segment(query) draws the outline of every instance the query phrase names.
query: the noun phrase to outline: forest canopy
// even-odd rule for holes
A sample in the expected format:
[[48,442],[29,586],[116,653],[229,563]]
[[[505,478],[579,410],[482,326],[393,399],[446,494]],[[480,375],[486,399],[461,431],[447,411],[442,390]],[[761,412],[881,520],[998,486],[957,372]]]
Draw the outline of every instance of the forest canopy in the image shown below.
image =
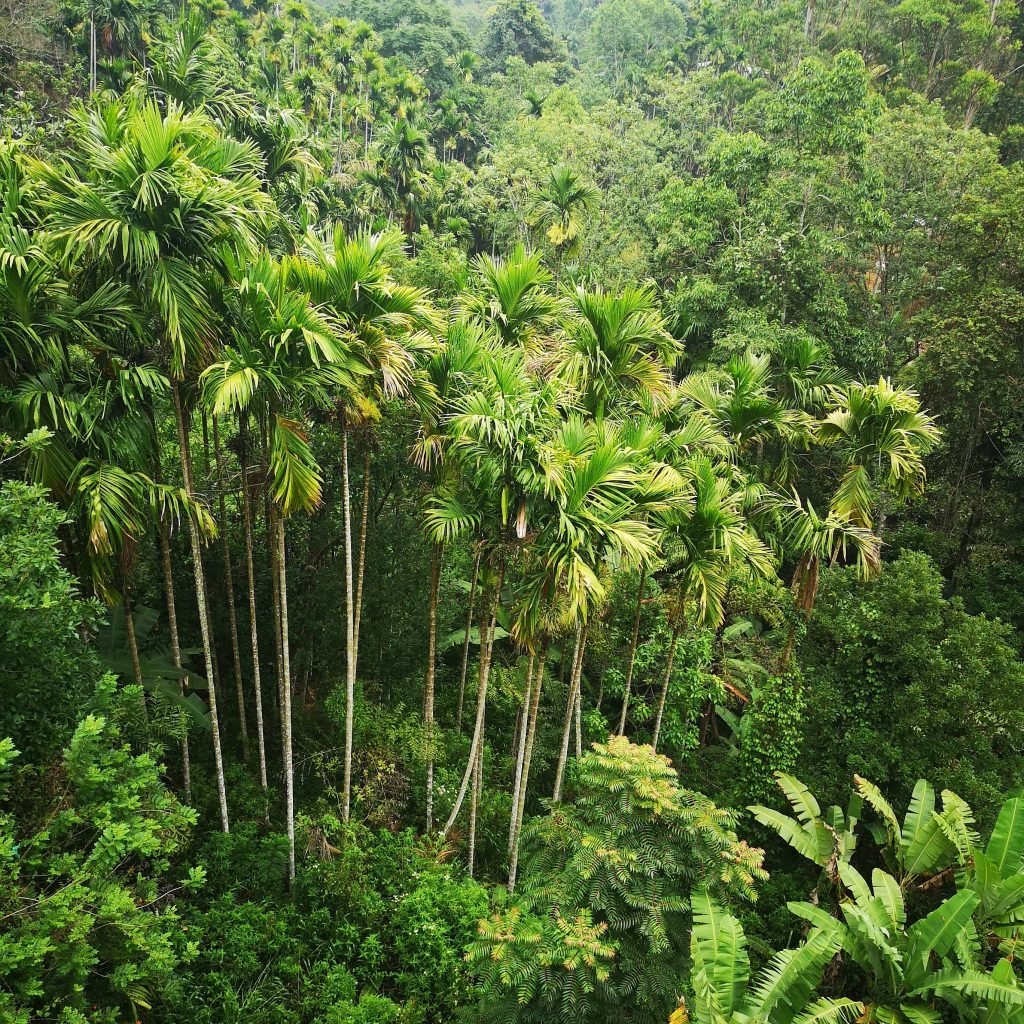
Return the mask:
[[6,1],[0,21],[0,1022],[169,1024],[1007,1024],[1024,1021],[1024,600],[1024,20],[1013,0],[325,0]]

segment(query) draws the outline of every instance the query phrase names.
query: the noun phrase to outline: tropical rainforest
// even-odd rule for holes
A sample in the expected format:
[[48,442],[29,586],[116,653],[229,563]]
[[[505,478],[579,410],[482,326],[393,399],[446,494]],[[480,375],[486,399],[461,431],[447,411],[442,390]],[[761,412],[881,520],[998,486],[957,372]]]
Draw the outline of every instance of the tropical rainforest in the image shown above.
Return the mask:
[[121,0],[0,0],[0,1022],[18,1024],[1008,1024],[1024,1019],[1024,495],[1024,12],[1011,0]]

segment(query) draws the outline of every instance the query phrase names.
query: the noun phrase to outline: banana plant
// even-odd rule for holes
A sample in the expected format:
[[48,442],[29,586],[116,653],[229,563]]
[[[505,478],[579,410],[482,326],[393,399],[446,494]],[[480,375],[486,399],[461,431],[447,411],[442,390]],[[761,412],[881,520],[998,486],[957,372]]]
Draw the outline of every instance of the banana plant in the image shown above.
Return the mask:
[[996,947],[1008,955],[1016,955],[1024,935],[1024,797],[1013,796],[1004,801],[985,850],[971,846],[967,862],[957,877],[958,887],[975,893],[979,899],[976,920],[990,947]]
[[775,772],[775,780],[795,812],[792,816],[762,805],[752,805],[747,808],[758,822],[773,830],[798,853],[823,869],[832,884],[838,883],[840,865],[849,863],[857,844],[856,830],[863,804],[863,797],[855,792],[845,812],[835,805],[823,812],[816,798],[800,780],[786,773]]
[[691,899],[694,921],[691,937],[691,983],[695,995],[690,1006],[683,1004],[671,1018],[672,1024],[688,1021],[692,1024],[845,1024],[861,1019],[864,1005],[848,998],[815,998],[825,967],[839,951],[838,934],[834,928],[812,930],[800,946],[775,953],[758,975],[752,979],[745,934],[738,920],[703,893],[695,893]]
[[838,948],[858,966],[867,990],[863,996],[864,1012],[856,1019],[863,1024],[939,1024],[950,1019],[969,1024],[979,1021],[1019,1021],[1024,1019],[1024,989],[1019,986],[1011,968],[1000,965],[991,972],[985,971],[973,916],[980,902],[976,893],[961,889],[921,919],[909,924],[903,889],[893,875],[875,868],[870,883],[851,864],[839,865],[839,873],[848,895],[840,903],[838,920],[819,906],[805,901],[787,904],[791,912],[810,923],[815,932],[827,934]]

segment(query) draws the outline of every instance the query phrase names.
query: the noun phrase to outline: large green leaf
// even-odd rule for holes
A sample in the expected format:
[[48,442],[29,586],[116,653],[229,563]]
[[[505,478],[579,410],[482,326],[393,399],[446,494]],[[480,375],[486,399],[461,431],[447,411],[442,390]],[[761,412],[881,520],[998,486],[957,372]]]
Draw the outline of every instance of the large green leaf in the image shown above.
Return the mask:
[[691,901],[694,922],[691,941],[692,973],[695,986],[699,984],[719,1012],[728,1020],[739,1007],[745,993],[749,976],[749,961],[746,951],[746,938],[738,920],[718,906],[704,892],[696,892]]
[[989,842],[985,852],[987,857],[1003,878],[1020,871],[1024,854],[1024,797],[1012,797],[1004,802],[999,813]]

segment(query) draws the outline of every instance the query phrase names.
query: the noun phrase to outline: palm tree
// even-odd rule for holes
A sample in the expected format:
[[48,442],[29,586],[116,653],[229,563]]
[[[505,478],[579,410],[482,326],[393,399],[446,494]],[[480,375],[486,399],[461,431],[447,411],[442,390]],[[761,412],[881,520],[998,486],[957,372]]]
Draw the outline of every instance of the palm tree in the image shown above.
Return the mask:
[[[265,254],[252,263],[233,267],[235,287],[230,298],[232,335],[219,360],[203,372],[203,383],[214,414],[253,412],[268,433],[268,470],[276,508],[271,539],[281,634],[281,664],[280,693],[290,877],[295,875],[294,792],[289,627],[286,579],[285,520],[298,510],[310,511],[321,503],[322,473],[312,453],[301,418],[310,407],[326,408],[335,390],[352,388],[362,368],[354,359],[337,322],[312,301],[300,283],[309,277],[309,270],[297,256],[278,262]],[[254,606],[252,570],[248,571],[251,613]]]
[[718,471],[712,461],[704,456],[696,456],[680,469],[692,492],[692,502],[687,509],[672,508],[662,519],[665,539],[666,577],[672,631],[651,745],[657,749],[672,673],[678,638],[685,625],[718,626],[724,619],[726,593],[730,576],[737,571],[757,575],[768,575],[772,568],[772,558],[768,549],[757,536],[744,512],[745,495],[732,473]]
[[466,316],[499,339],[505,345],[522,347],[532,351],[544,343],[559,324],[560,303],[549,290],[551,275],[542,267],[540,253],[528,253],[523,246],[517,246],[505,260],[493,259],[485,254],[478,256],[474,262],[472,278],[467,295],[459,301]]
[[405,234],[410,236],[415,232],[416,210],[421,187],[422,172],[431,151],[427,135],[402,116],[385,123],[378,135],[378,144],[383,172],[392,180],[399,207],[395,212],[400,213]]
[[582,407],[598,420],[614,410],[664,404],[672,385],[671,370],[682,350],[680,345],[669,333],[652,291],[645,288],[629,288],[617,297],[600,290],[588,291],[579,286],[569,300],[568,314],[563,322],[568,356],[564,369],[567,380],[580,392]]
[[[488,341],[480,330],[463,320],[456,319],[449,326],[444,344],[431,354],[422,368],[430,401],[420,405],[424,414],[419,434],[412,452],[412,460],[431,477],[432,491],[437,489],[446,477],[445,450],[450,439],[445,429],[447,418],[455,410],[457,402],[466,392],[473,375],[481,370]],[[428,604],[428,657],[424,689],[424,717],[427,753],[426,806],[426,831],[430,832],[433,822],[434,755],[433,744],[434,696],[436,669],[436,633],[441,561],[443,545],[435,542],[433,546],[430,592]],[[460,727],[472,623],[481,553],[478,549],[475,558],[468,607],[457,715]]]
[[894,387],[888,379],[881,378],[876,385],[851,384],[843,391],[839,407],[830,412],[815,430],[816,439],[835,450],[846,470],[833,498],[832,511],[863,528],[872,529],[872,507],[877,491],[881,491],[882,503],[877,533],[881,534],[885,515],[884,498],[904,501],[923,487],[925,477],[924,456],[938,443],[939,431],[933,419],[921,410],[917,394],[913,390]]
[[501,598],[508,551],[523,544],[530,531],[531,507],[553,488],[554,465],[546,445],[558,423],[561,391],[556,382],[540,380],[528,372],[525,353],[518,349],[500,349],[485,353],[482,371],[458,402],[450,421],[451,440],[448,458],[459,471],[428,497],[425,520],[428,535],[437,543],[447,543],[461,536],[471,536],[482,553],[481,574],[488,597],[483,603],[480,619],[480,654],[475,721],[469,757],[457,797],[442,834],[447,834],[459,813],[470,782],[477,770],[482,748],[486,702],[498,604]]
[[[172,389],[185,491],[191,499],[194,493],[185,409],[178,383],[192,366],[202,363],[214,342],[216,317],[210,298],[209,278],[221,274],[224,247],[249,252],[267,204],[256,175],[258,165],[252,146],[224,138],[204,114],[184,113],[170,101],[165,114],[153,101],[128,97],[77,110],[70,121],[75,157],[47,177],[47,225],[68,253],[93,263],[100,273],[128,286],[139,314],[157,339],[172,375]],[[221,825],[228,832],[229,819],[217,714],[210,627],[199,531],[190,523],[194,577],[207,678]],[[165,216],[171,207],[179,211],[178,217]]]
[[[380,417],[378,400],[415,394],[420,379],[416,364],[432,350],[436,316],[424,290],[397,284],[391,276],[390,263],[401,251],[402,237],[394,233],[374,234],[363,232],[349,238],[339,226],[328,238],[309,237],[303,247],[303,259],[297,265],[297,274],[314,302],[322,305],[349,336],[353,359],[360,363],[361,386],[352,386],[355,378],[340,393],[338,417],[341,429],[342,491],[346,562],[346,715],[343,802],[343,817],[348,820],[351,801],[351,768],[355,686],[358,650],[358,623],[361,612],[354,593],[350,489],[348,466],[348,436],[351,423],[370,424]],[[359,543],[360,555],[356,587],[362,595],[369,491],[369,459],[367,454],[364,477],[362,529]]]
[[564,167],[552,169],[547,181],[536,193],[529,212],[530,223],[544,234],[552,246],[556,255],[556,287],[560,278],[563,264],[566,257],[574,255],[579,249],[583,219],[595,206],[600,195],[596,187],[584,182],[576,172]]

